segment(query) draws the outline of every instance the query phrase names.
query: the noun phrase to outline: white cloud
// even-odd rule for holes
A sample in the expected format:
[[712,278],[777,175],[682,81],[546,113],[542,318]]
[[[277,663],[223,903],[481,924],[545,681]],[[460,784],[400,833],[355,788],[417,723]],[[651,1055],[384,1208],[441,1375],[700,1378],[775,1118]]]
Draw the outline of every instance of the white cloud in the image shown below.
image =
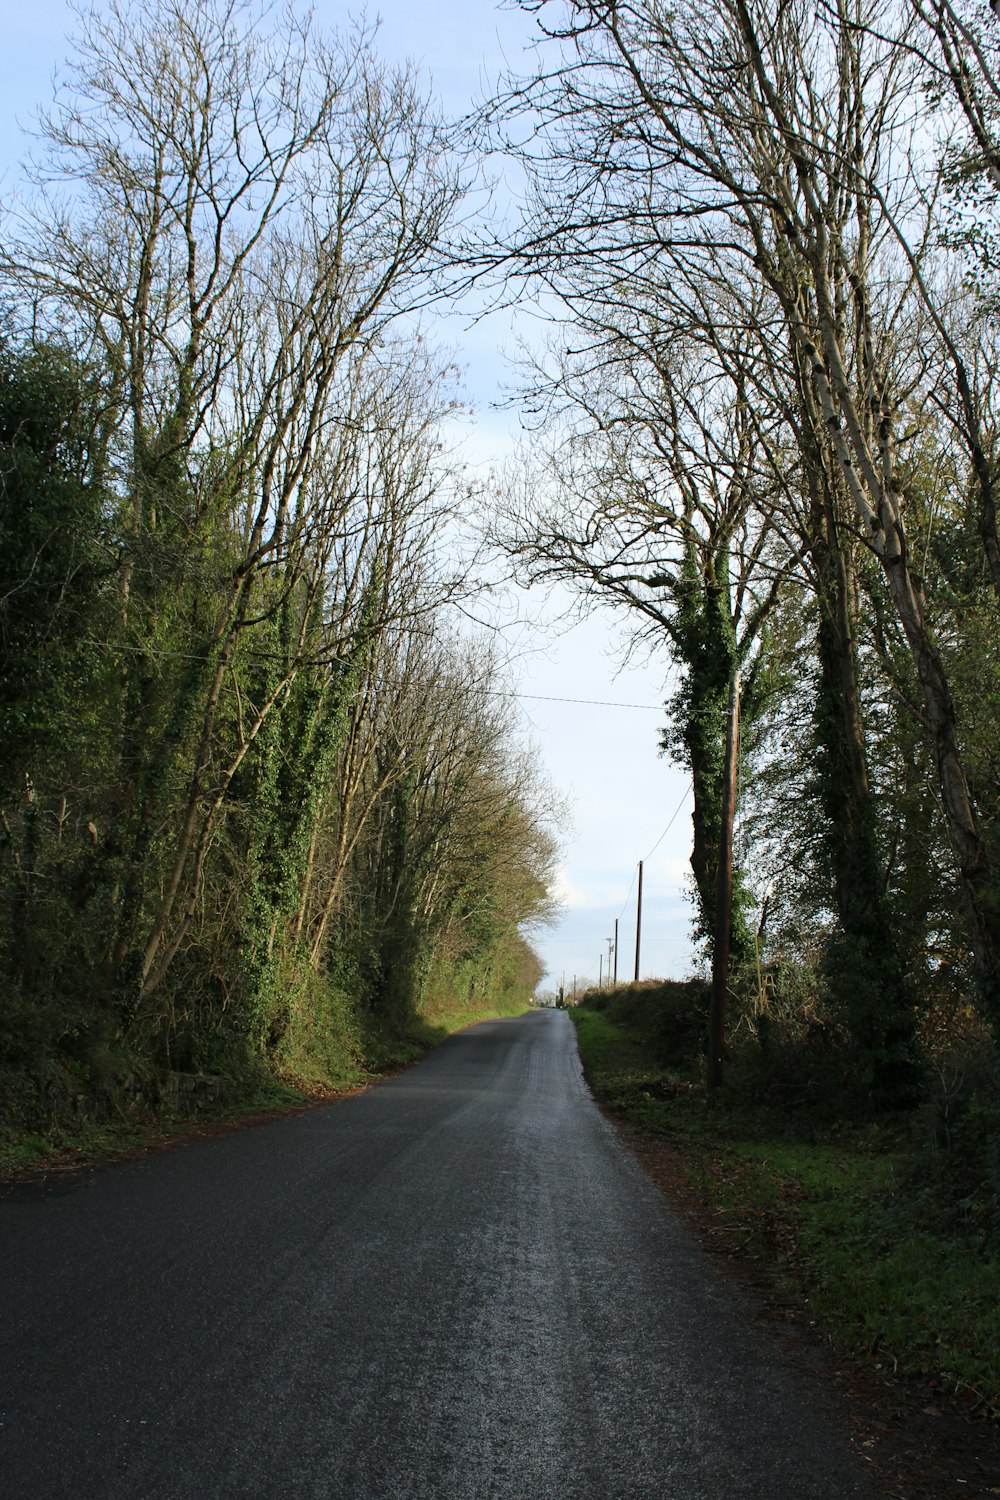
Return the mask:
[[550,895],[557,901],[563,910],[585,909],[592,904],[589,895],[571,880],[565,869],[559,868],[556,872],[549,888]]

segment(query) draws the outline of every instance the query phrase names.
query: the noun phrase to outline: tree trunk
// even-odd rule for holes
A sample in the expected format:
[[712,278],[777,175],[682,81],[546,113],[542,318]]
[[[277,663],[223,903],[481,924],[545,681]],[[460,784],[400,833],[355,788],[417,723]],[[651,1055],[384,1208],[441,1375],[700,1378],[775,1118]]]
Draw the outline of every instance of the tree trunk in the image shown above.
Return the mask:
[[933,748],[943,806],[958,867],[982,1008],[995,1037],[1000,1040],[1000,893],[983,836],[978,825],[962,761],[954,704],[941,659],[928,624],[922,594],[902,555],[882,560],[917,670],[925,705],[925,718]]
[[731,679],[728,702],[717,874],[716,911],[711,1005],[710,1009],[707,1084],[711,1090],[722,1082],[724,1064],[726,1007],[728,987],[733,891],[733,829],[735,816],[740,704],[739,670],[734,668]]
[[819,677],[815,710],[816,782],[824,817],[824,836],[839,927],[827,950],[825,966],[836,1010],[867,1060],[874,1095],[885,1105],[912,1103],[916,1084],[915,1012],[878,844],[877,811],[869,780],[856,644],[856,593],[852,557],[836,526],[835,498],[823,480],[814,487],[811,556],[818,583],[819,623],[817,642]]

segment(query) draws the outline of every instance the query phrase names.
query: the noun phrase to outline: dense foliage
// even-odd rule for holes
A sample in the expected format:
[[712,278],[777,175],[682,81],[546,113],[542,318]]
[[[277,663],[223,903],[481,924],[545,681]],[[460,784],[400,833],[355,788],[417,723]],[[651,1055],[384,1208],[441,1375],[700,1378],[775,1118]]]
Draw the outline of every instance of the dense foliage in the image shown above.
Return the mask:
[[264,26],[256,9],[178,2],[107,8],[85,17],[69,85],[46,124],[47,163],[38,185],[7,218],[0,266],[7,308],[0,344],[0,633],[3,754],[0,758],[0,1065],[5,1117],[23,1122],[156,1097],[171,1070],[207,1070],[244,1087],[267,1075],[330,1085],[354,1073],[443,1009],[466,1015],[523,1006],[540,974],[522,928],[546,916],[552,847],[546,796],[534,765],[514,745],[497,662],[450,621],[449,605],[469,588],[447,545],[454,486],[440,432],[453,401],[449,378],[414,327],[430,257],[461,193],[443,134],[407,75],[381,69],[363,31],[326,41],[288,15]]

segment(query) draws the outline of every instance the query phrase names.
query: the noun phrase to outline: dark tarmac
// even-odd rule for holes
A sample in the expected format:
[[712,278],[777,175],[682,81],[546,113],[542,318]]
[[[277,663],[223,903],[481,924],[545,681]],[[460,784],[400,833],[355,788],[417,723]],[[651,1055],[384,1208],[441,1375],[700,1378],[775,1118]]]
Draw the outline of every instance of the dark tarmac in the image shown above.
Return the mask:
[[843,1500],[875,1496],[842,1428],[823,1412],[822,1376],[756,1326],[737,1294],[707,1263],[598,1111],[582,1079],[570,1018],[553,1010],[480,1025],[454,1037],[411,1071],[360,1096],[280,1121],[26,1188],[9,1189],[0,1203],[0,1492],[4,1500],[307,1500]]

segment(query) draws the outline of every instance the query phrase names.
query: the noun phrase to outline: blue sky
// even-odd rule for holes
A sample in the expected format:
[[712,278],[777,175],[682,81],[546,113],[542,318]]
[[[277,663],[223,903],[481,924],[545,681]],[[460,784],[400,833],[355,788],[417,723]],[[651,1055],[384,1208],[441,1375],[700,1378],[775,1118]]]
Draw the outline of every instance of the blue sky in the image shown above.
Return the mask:
[[[550,621],[532,633],[533,654],[518,656],[519,716],[554,785],[570,801],[573,829],[564,839],[559,886],[565,909],[560,925],[536,934],[534,942],[549,970],[546,985],[571,984],[574,976],[597,979],[599,955],[607,962],[607,940],[620,917],[619,977],[631,977],[634,959],[636,864],[645,859],[641,975],[681,976],[691,971],[690,912],[683,892],[690,844],[690,802],[686,777],[656,754],[667,663],[665,655],[638,661],[619,671],[621,652],[613,617],[596,611],[570,629],[555,622],[570,601],[560,594],[547,601],[532,593],[532,606],[544,611]],[[448,112],[464,113],[504,62],[515,68],[532,29],[530,17],[484,0],[438,0],[432,10],[400,0],[367,8],[382,17],[379,45],[387,59],[412,58],[430,80]],[[75,17],[63,0],[34,0],[4,17],[5,42],[0,62],[0,193],[12,187],[25,143],[17,123],[29,124],[33,108],[51,97],[52,71],[65,57]],[[460,432],[467,464],[482,476],[509,452],[518,429],[516,413],[495,407],[511,375],[503,356],[516,337],[531,337],[534,322],[513,327],[507,314],[495,314],[470,327],[468,316],[442,319],[439,336],[465,369],[474,418]],[[351,8],[318,0],[313,7],[320,25],[341,26]]]

